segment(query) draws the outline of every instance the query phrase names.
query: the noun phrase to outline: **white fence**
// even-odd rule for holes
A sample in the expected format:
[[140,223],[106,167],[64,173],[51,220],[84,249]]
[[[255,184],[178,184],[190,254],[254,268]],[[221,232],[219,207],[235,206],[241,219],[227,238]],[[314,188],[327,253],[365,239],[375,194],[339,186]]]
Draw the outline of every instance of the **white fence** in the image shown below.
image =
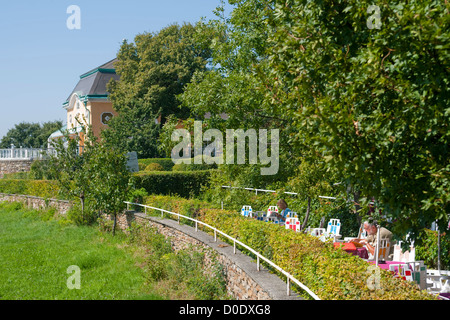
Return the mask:
[[46,158],[48,154],[52,154],[54,150],[50,149],[25,148],[11,148],[9,149],[0,149],[0,160],[29,160],[42,159]]
[[[243,189],[256,192],[256,196],[259,192],[271,193],[275,193],[277,191],[275,190],[259,189],[255,188],[239,187],[226,186],[222,186],[222,188],[235,189]],[[335,200],[336,198],[337,197],[321,196],[317,196],[320,198],[326,199],[330,199]],[[294,195],[298,195],[298,193],[292,192],[283,192],[286,194]]]
[[164,213],[177,216],[178,218],[178,223],[180,223],[180,217],[195,222],[195,231],[198,231],[198,224],[202,225],[214,231],[214,240],[217,241],[217,234],[221,235],[233,242],[234,246],[234,253],[236,253],[236,245],[239,245],[255,255],[257,258],[257,270],[260,271],[260,260],[264,261],[269,265],[284,275],[287,279],[287,295],[290,296],[290,281],[294,282],[297,285],[308,293],[312,297],[316,300],[321,300],[317,295],[312,292],[309,288],[296,279],[290,274],[274,263],[250,247],[243,243],[219,230],[216,228],[196,219],[162,209],[140,204],[129,202],[125,202],[128,210],[130,205],[135,205],[143,207],[146,214],[148,209],[156,210],[161,212],[161,216],[163,217]]

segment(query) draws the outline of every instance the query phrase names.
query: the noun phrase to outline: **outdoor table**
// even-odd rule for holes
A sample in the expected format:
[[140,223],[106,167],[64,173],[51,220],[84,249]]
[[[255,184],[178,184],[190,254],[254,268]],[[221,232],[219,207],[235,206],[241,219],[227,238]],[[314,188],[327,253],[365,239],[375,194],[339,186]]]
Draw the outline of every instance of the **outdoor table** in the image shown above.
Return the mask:
[[337,248],[341,247],[342,245],[342,249],[351,254],[354,255],[358,256],[363,259],[368,259],[368,253],[366,248],[362,247],[356,247],[355,244],[351,243],[334,242],[334,247]]
[[[392,261],[379,261],[378,266],[379,267],[382,269],[387,270],[389,270],[391,264],[404,264],[404,262]],[[369,261],[369,263],[375,264],[375,261]]]

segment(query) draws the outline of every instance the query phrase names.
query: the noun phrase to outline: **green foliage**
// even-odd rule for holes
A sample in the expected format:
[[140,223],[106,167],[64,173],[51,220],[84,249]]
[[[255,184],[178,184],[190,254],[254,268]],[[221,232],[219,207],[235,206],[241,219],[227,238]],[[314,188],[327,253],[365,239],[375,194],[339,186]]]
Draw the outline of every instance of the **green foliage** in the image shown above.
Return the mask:
[[180,164],[176,164],[172,167],[172,171],[196,171],[207,170],[216,169],[217,167],[217,165],[213,164],[208,164],[204,163],[200,164],[191,163],[193,164],[178,163]]
[[149,164],[154,163],[160,164],[164,169],[164,171],[170,171],[172,168],[174,164],[171,158],[150,158],[146,159],[139,159],[138,161],[140,169],[141,170],[145,170],[145,169]]
[[227,298],[225,278],[221,267],[217,260],[211,261],[211,265],[205,271],[204,253],[197,252],[194,247],[174,252],[170,239],[157,232],[156,228],[139,225],[133,225],[130,231],[132,243],[137,243],[145,247],[147,253],[145,262],[146,274],[150,283],[156,283],[153,286],[159,293],[173,299],[179,299],[177,292],[184,291],[183,298],[188,299],[213,300]]
[[122,107],[118,116],[112,118],[108,123],[108,127],[101,132],[102,139],[107,146],[117,149],[121,152],[137,152],[138,158],[156,157],[160,156],[157,144],[160,128],[155,122],[158,115],[147,110],[145,106],[131,101],[126,107]]
[[117,72],[120,76],[120,81],[111,81],[108,85],[108,90],[114,109],[120,114],[111,120],[108,129],[104,131],[104,136],[107,143],[124,151],[136,151],[140,158],[159,156],[158,139],[160,125],[154,122],[159,119],[162,124],[170,114],[183,118],[189,116],[189,109],[185,107],[181,108],[177,96],[191,79],[194,72],[198,70],[205,70],[210,49],[202,43],[197,43],[193,37],[197,32],[196,27],[189,24],[178,25],[172,24],[156,33],[148,33],[138,34],[135,38],[135,43],[123,42],[117,55],[118,61],[115,66]]
[[55,121],[53,122],[47,122],[42,124],[38,123],[29,123],[23,122],[15,125],[14,128],[10,129],[5,136],[1,139],[0,144],[0,148],[10,148],[12,143],[17,148],[21,147],[28,148],[47,148],[47,141],[50,135],[55,131],[59,130],[62,126],[62,121]]
[[[211,112],[211,121],[215,127],[240,126],[245,128],[280,127],[280,155],[288,160],[283,164],[285,171],[294,173],[296,167],[305,161],[323,168],[329,182],[339,182],[360,195],[356,205],[367,209],[369,201],[375,198],[386,217],[393,221],[392,232],[401,237],[409,233],[412,241],[436,219],[441,229],[448,223],[449,202],[449,155],[450,121],[448,104],[449,86],[448,13],[450,3],[443,1],[385,1],[378,4],[381,16],[381,28],[369,28],[367,22],[372,16],[367,10],[373,1],[332,1],[232,0],[235,7],[230,17],[209,21],[203,35],[211,39],[212,65],[217,66],[205,72],[197,73],[180,98],[198,116]],[[228,175],[244,181],[245,175],[237,171]],[[219,115],[225,111],[229,117],[225,124],[219,120]]]
[[145,171],[164,171],[164,170],[163,166],[157,163],[150,163],[150,164],[146,166]]
[[36,180],[4,179],[0,179],[0,192],[8,194],[16,194],[27,195],[45,198],[59,198],[59,189],[57,184],[55,181],[43,180]]
[[55,177],[52,173],[52,169],[50,167],[51,164],[49,160],[36,160],[31,164],[30,173],[30,178],[36,179],[39,180],[51,180],[55,179]]
[[137,173],[132,176],[132,184],[138,189],[143,188],[150,194],[176,194],[183,197],[195,196],[199,194],[202,188],[209,185],[209,178],[212,170],[204,170],[202,171],[164,172],[141,172]]
[[98,216],[98,212],[95,212],[92,207],[88,203],[83,211],[80,204],[73,204],[71,208],[67,211],[67,219],[73,223],[77,225],[88,225],[92,224],[97,221]]
[[178,25],[172,24],[156,33],[148,33],[138,34],[135,38],[135,43],[123,42],[118,54],[118,61],[115,66],[117,72],[121,77],[120,81],[112,81],[108,86],[108,90],[115,109],[122,114],[132,101],[141,108],[145,108],[153,114],[161,114],[163,119],[171,114],[180,115],[186,115],[186,109],[179,109],[179,103],[175,96],[182,92],[184,85],[190,81],[193,73],[197,70],[204,70],[209,56],[209,48],[195,41],[194,36],[197,32],[196,27],[189,24]]
[[134,189],[130,190],[129,194],[128,199],[129,202],[138,203],[142,204],[144,200],[145,197],[148,196],[148,192],[143,188],[139,188],[141,189]]
[[[431,269],[438,269],[438,236],[437,231],[433,231],[428,229],[425,229],[421,236],[422,238],[422,244],[415,247],[416,260],[423,260],[427,267]],[[440,245],[441,247],[441,253],[440,257],[441,261],[441,270],[449,270],[450,266],[450,237],[448,232],[441,233]]]
[[[387,271],[381,270],[381,290],[370,291],[366,282],[369,276],[368,269],[369,264],[363,260],[333,247],[331,243],[324,243],[314,237],[282,228],[276,225],[242,217],[239,211],[234,211],[215,209],[203,202],[201,207],[197,212],[198,219],[242,241],[254,249],[263,254],[307,286],[323,300],[340,299],[364,300],[381,299],[385,300],[394,299],[435,299],[425,291],[420,291],[410,283],[394,277]],[[190,200],[166,196],[149,196],[146,204],[189,216],[193,210],[186,210],[189,206]]]
[[8,173],[3,175],[3,179],[29,179],[33,178],[33,175],[29,172],[17,172],[13,173]]

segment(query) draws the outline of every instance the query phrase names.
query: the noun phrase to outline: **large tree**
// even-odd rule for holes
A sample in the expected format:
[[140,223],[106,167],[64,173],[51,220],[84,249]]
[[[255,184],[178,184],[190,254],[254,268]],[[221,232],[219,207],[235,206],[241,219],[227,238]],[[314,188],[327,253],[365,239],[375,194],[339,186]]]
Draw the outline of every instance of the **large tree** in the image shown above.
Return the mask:
[[[141,133],[134,123],[154,122],[158,117],[163,124],[166,117],[172,114],[180,118],[185,118],[189,116],[189,108],[181,108],[177,96],[182,93],[185,85],[189,83],[195,71],[200,70],[205,70],[210,53],[209,47],[203,43],[196,43],[194,36],[197,32],[196,26],[187,23],[180,26],[176,24],[170,25],[156,33],[143,33],[136,36],[133,43],[123,42],[117,55],[118,61],[115,66],[120,77],[120,81],[112,81],[107,85],[114,108],[119,114],[118,118],[110,123],[110,128],[117,134],[135,139],[148,139],[150,131],[144,127]],[[126,151],[137,151],[140,156],[155,156],[137,143],[129,145],[138,149]],[[155,146],[156,146],[156,139],[152,139]]]
[[42,124],[38,123],[32,123],[22,122],[14,126],[14,128],[10,129],[0,142],[0,148],[10,148],[12,143],[16,147],[41,148],[47,148],[47,141],[50,135],[55,131],[61,129],[62,125],[62,121],[52,121],[50,122],[46,122]]
[[[280,137],[289,146],[291,162],[300,159],[323,165],[329,173],[360,196],[363,208],[374,197],[383,213],[394,222],[390,226],[397,235],[411,234],[409,239],[418,238],[421,231],[437,219],[442,231],[448,222],[450,161],[449,138],[450,110],[448,106],[449,86],[448,78],[450,55],[448,49],[449,27],[449,3],[442,1],[380,1],[374,7],[371,1],[233,0],[228,1],[236,5],[230,18],[224,50],[218,51],[219,62],[243,62],[236,68],[236,63],[223,64],[218,73],[207,72],[196,76],[197,81],[188,88],[186,100],[192,107],[201,111],[214,110],[214,102],[234,119],[245,121],[246,125],[259,125],[261,117],[281,119],[285,134]],[[239,90],[238,79],[244,86],[252,84],[246,96]],[[249,112],[259,112],[250,119]],[[229,90],[234,81],[236,90]],[[212,103],[209,107],[201,101]]]

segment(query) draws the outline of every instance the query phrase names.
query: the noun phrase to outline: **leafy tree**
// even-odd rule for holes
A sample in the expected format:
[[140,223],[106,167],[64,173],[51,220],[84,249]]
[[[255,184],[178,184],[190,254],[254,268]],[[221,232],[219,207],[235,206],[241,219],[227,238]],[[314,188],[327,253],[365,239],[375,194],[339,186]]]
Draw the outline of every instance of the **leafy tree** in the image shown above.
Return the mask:
[[112,148],[115,148],[123,152],[127,152],[136,151],[139,158],[154,158],[160,155],[157,142],[159,136],[160,128],[159,124],[155,124],[156,114],[149,111],[147,112],[142,108],[134,104],[130,107],[124,107],[121,112],[120,115],[112,118],[109,123],[108,128],[102,131],[102,137],[105,144]]
[[[265,85],[258,76],[259,68],[264,69],[266,64],[266,47],[267,37],[263,32],[259,33],[254,32],[236,22],[239,17],[235,15],[236,9],[230,17],[225,17],[223,7],[219,7],[216,11],[217,19],[200,23],[198,28],[202,31],[197,34],[198,43],[208,39],[212,50],[211,69],[196,72],[184,91],[180,96],[183,106],[191,108],[191,112],[196,118],[207,122],[208,127],[218,129],[225,133],[225,129],[269,129],[280,129],[279,155],[280,169],[275,176],[261,176],[260,165],[224,165],[220,167],[224,179],[236,186],[255,187],[271,189],[286,182],[288,178],[300,163],[299,159],[292,156],[292,149],[290,139],[291,132],[298,129],[292,127],[288,118],[283,114],[267,100],[263,89]],[[255,10],[247,19],[248,20],[258,14]]]
[[64,138],[58,139],[52,141],[52,146],[55,152],[50,155],[49,164],[50,171],[49,173],[58,183],[60,192],[66,198],[78,198],[81,206],[81,214],[80,223],[87,223],[93,221],[93,217],[86,214],[86,201],[89,199],[92,188],[92,173],[89,167],[92,156],[95,154],[93,146],[95,142],[95,137],[89,133],[89,138],[84,141],[80,138],[85,136],[86,129],[82,129],[81,135],[76,134],[72,134],[68,131],[64,132]]
[[282,155],[289,154],[288,162],[295,163],[307,158],[310,164],[324,163],[328,179],[335,178],[354,191],[361,206],[366,208],[372,196],[376,199],[386,218],[391,218],[391,230],[402,238],[409,232],[411,240],[418,239],[423,229],[438,219],[440,228],[444,229],[448,221],[449,203],[449,134],[449,69],[448,32],[449,3],[441,1],[382,1],[377,3],[380,13],[380,24],[370,1],[333,1],[229,0],[236,6],[229,19],[213,22],[216,34],[226,34],[212,42],[214,57],[212,63],[217,62],[217,70],[198,73],[183,95],[184,101],[200,114],[209,111],[227,112],[233,125],[241,120],[247,126],[258,127],[262,116],[284,129],[280,132]]
[[[142,157],[156,156],[157,136],[158,132],[154,123],[157,118],[164,124],[166,117],[172,114],[179,118],[186,118],[189,114],[189,108],[181,107],[176,95],[183,92],[184,86],[189,83],[195,71],[205,69],[210,55],[208,46],[196,42],[194,36],[197,32],[196,27],[190,24],[177,25],[172,24],[156,33],[143,33],[136,36],[133,43],[123,42],[117,56],[116,70],[120,77],[120,81],[111,81],[108,85],[108,89],[113,106],[120,115],[109,124],[110,132],[106,134],[106,139],[116,136],[123,141],[125,137],[132,137],[133,142],[123,142],[121,146],[128,144],[127,151],[136,151]],[[128,149],[132,147],[136,149]]]
[[114,218],[112,232],[114,236],[117,222],[117,215],[123,212],[126,207],[124,202],[127,198],[130,189],[129,185],[130,173],[127,167],[127,158],[125,154],[119,152],[113,148],[109,148],[103,144],[95,144],[95,154],[90,158],[89,168],[92,179],[92,197],[95,203],[94,207],[101,212],[112,215]]
[[47,148],[47,141],[49,137],[54,131],[59,130],[62,126],[62,121],[54,121],[52,122],[46,122],[42,124],[38,123],[32,123],[22,122],[14,126],[14,128],[10,129],[0,142],[0,148],[10,148],[12,143],[15,147],[42,148]]
[[[115,233],[117,214],[122,213],[126,206],[124,202],[128,197],[130,173],[127,167],[127,158],[125,154],[100,142],[93,134],[93,130],[89,127],[81,129],[81,134],[71,134],[65,131],[65,138],[53,142],[55,153],[50,156],[50,163],[51,173],[57,181],[61,192],[67,197],[75,197],[80,200],[81,214],[80,223],[89,223],[94,221],[95,216],[94,211],[113,215],[114,219],[113,234]],[[89,211],[85,210],[88,203]]]
[[[448,72],[449,68],[448,33],[448,14],[449,4],[437,1],[384,1],[378,4],[381,15],[381,28],[371,28],[369,22],[374,17],[368,11],[372,1],[324,1],[319,3],[298,1],[271,1],[272,6],[264,7],[271,45],[268,58],[270,71],[265,78],[271,85],[270,95],[279,99],[286,112],[302,130],[296,135],[315,147],[325,161],[329,170],[337,174],[348,184],[359,188],[366,204],[373,196],[379,201],[384,214],[395,222],[390,227],[399,235],[410,233],[412,239],[417,237],[419,232],[437,219],[443,228],[448,221],[449,203],[448,176],[449,170],[449,143]],[[261,1],[245,1],[254,4]]]

